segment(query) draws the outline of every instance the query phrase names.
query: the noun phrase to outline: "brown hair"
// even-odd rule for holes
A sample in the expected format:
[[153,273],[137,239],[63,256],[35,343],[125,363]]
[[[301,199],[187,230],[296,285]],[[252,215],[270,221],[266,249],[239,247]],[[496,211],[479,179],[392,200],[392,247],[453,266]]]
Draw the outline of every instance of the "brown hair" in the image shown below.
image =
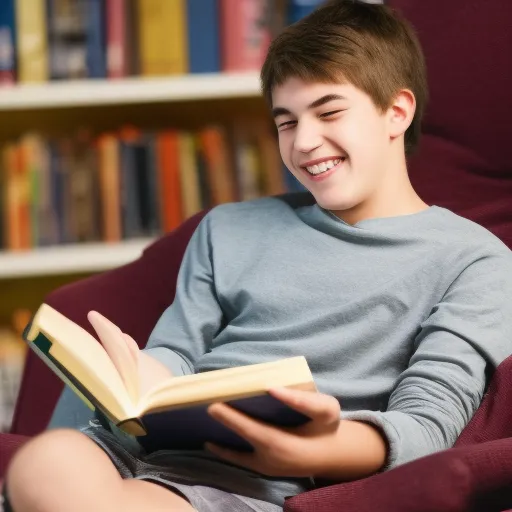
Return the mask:
[[384,112],[390,107],[395,96],[403,88],[411,90],[416,98],[416,111],[411,124],[405,134],[405,151],[408,156],[415,150],[419,141],[422,119],[428,96],[428,89],[425,62],[421,46],[412,27],[400,14],[389,7],[381,4],[370,4],[357,0],[331,0],[303,19],[287,27],[272,42],[261,72],[262,91],[270,106],[273,87],[284,84],[288,78],[296,77],[307,82],[349,82],[370,96],[377,108]]

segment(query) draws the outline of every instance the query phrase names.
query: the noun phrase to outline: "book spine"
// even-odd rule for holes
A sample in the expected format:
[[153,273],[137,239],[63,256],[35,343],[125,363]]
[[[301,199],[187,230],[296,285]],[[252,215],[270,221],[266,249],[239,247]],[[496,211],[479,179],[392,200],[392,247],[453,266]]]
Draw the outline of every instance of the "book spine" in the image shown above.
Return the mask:
[[122,215],[123,237],[128,238],[137,237],[142,235],[142,231],[141,214],[137,183],[137,149],[140,139],[140,133],[134,129],[127,128],[122,131],[121,136],[121,209]]
[[9,143],[4,146],[2,153],[4,176],[5,191],[4,202],[4,211],[6,220],[5,225],[5,245],[10,250],[18,250],[22,248],[21,225],[21,220],[19,204],[20,200],[19,181],[17,174],[18,159],[18,146],[14,143]]
[[159,181],[160,199],[162,226],[164,232],[168,232],[173,230],[179,226],[183,220],[182,211],[182,202],[180,176],[179,143],[179,137],[177,132],[173,130],[165,130],[158,135],[157,142]]
[[0,87],[12,85],[15,83],[15,73],[16,67],[15,56],[16,52],[15,47],[16,36],[15,31],[15,23],[14,0],[2,0],[0,3]]
[[184,219],[187,219],[202,209],[201,195],[199,178],[197,164],[194,135],[189,132],[179,132],[180,179],[183,214]]
[[151,236],[157,235],[161,230],[161,220],[160,213],[161,209],[160,200],[160,196],[158,188],[158,158],[157,135],[151,133],[146,135],[145,140],[145,151],[146,162],[144,175],[142,177],[147,193],[147,207],[148,211],[147,234]]
[[271,35],[270,28],[268,24],[267,0],[220,0],[220,9],[222,40],[222,69],[227,72],[257,70],[261,68],[270,43]]
[[87,5],[86,0],[77,0],[71,3],[62,2],[62,0],[48,0],[46,14],[48,38],[49,66],[49,72],[51,80],[60,79],[81,79],[87,77],[86,49],[87,35]]
[[38,136],[31,134],[26,134],[20,142],[20,150],[22,154],[22,159],[25,194],[25,227],[21,227],[24,238],[23,247],[28,248],[33,247],[38,245],[40,226],[39,212],[40,184],[40,177],[39,173],[41,160],[38,149],[39,141]]
[[17,0],[16,5],[16,24],[17,46],[18,78],[21,83],[32,82],[44,82],[48,80],[48,55],[46,21],[46,7],[45,0]]
[[188,72],[188,55],[186,29],[186,17],[185,0],[139,0],[138,6],[139,22],[140,58],[141,74],[145,76],[182,74]]
[[220,60],[219,21],[219,0],[187,0],[187,27],[188,39],[189,73],[215,73],[221,70]]
[[105,7],[104,0],[88,0],[87,5],[87,65],[89,78],[106,78],[106,54],[105,31]]
[[126,40],[127,39],[126,26],[126,0],[106,0],[106,20],[107,74],[110,79],[122,78],[128,75],[128,60]]
[[120,193],[121,193],[120,178],[120,154],[119,142],[116,135],[105,133],[98,140],[99,174],[100,204],[102,233],[104,241],[113,242],[121,241],[122,235]]
[[205,159],[206,165],[206,174],[211,195],[210,200],[211,204],[214,205],[236,201],[236,195],[232,167],[229,160],[226,136],[225,132],[219,127],[208,127],[200,131],[199,138],[201,149]]

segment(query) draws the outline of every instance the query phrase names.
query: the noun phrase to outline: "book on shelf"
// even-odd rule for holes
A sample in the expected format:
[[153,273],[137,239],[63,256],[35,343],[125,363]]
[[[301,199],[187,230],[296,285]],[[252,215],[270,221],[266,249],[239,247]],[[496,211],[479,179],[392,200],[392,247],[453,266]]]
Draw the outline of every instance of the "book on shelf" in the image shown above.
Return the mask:
[[294,22],[313,11],[324,0],[40,0],[1,0],[0,8],[0,85],[11,85],[17,81],[21,83],[86,78],[100,78],[115,79],[136,75],[147,76],[244,71],[256,71],[261,68],[270,42],[286,25]]
[[16,77],[15,44],[16,37],[15,32],[15,7],[14,0],[2,0],[0,3],[0,86],[5,85],[11,85],[15,83]]
[[[23,309],[14,309],[11,320],[0,326],[0,432],[9,432],[21,382],[27,348],[22,339],[22,333],[23,329],[31,315],[30,311]],[[21,331],[19,327],[23,324]]]
[[17,77],[19,81],[23,83],[36,82],[44,82],[48,80],[49,76],[48,42],[47,35],[47,13],[45,0],[16,0],[15,8],[16,30],[17,68]]
[[0,215],[2,222],[0,233],[0,249],[21,250],[65,243],[96,242],[116,242],[123,239],[153,236],[171,231],[196,212],[224,203],[286,193],[284,174],[276,142],[269,124],[258,120],[246,121],[234,120],[230,123],[203,125],[192,131],[175,128],[145,130],[136,126],[124,125],[113,131],[96,133],[84,128],[65,135],[49,137],[37,132],[27,132],[15,140],[5,142],[0,148]]
[[140,396],[137,363],[127,344],[118,340],[124,335],[119,328],[97,313],[89,319],[97,331],[103,330],[102,343],[106,343],[105,332],[109,334],[108,351],[87,331],[47,304],[42,304],[25,330],[24,339],[40,358],[93,409],[122,431],[135,436],[147,450],[162,449],[201,449],[207,440],[245,451],[251,448],[247,442],[208,415],[207,408],[212,403],[223,402],[258,419],[275,425],[292,427],[306,423],[309,419],[271,396],[268,392],[269,388],[280,387],[316,391],[316,387],[306,359],[300,356],[262,363],[168,378],[157,384]]

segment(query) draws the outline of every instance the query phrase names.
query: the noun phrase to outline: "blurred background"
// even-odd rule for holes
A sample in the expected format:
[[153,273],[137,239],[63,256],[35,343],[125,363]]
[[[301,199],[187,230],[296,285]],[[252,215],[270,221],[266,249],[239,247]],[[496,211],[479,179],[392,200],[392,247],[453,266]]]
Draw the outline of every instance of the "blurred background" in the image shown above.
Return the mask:
[[271,40],[287,25],[310,13],[323,0],[0,0],[0,432],[9,429],[26,352],[20,336],[31,315],[49,291],[68,282],[124,264],[138,257],[147,244],[198,211],[225,202],[245,200],[300,189],[300,185],[284,170],[278,153],[273,125],[259,90],[258,73]]

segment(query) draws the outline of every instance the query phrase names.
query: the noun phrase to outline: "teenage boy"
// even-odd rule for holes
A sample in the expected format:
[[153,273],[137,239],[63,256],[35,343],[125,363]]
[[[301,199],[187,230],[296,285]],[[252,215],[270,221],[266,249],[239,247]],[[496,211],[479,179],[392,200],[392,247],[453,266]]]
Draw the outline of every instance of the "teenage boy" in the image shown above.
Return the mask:
[[[247,439],[254,447],[254,453],[238,453],[208,444],[204,452],[167,451],[148,454],[94,422],[80,432],[69,430],[48,431],[24,446],[13,460],[6,480],[15,512],[108,511],[281,511],[285,497],[311,489],[316,478],[341,481],[364,477],[453,445],[482,400],[487,373],[512,352],[512,256],[507,247],[485,229],[441,207],[425,204],[409,183],[406,160],[418,142],[427,95],[426,75],[421,48],[410,26],[387,6],[336,0],[286,30],[273,42],[261,73],[263,92],[275,117],[282,160],[314,198],[316,204],[296,208],[278,197],[216,207],[204,218],[191,239],[180,270],[175,300],[158,321],[144,352],[127,342],[139,360],[143,387],[169,374],[178,375],[260,362],[295,355],[306,355],[320,394],[278,389],[269,392],[313,419],[304,428],[282,429],[260,423],[222,404],[211,405],[209,414]],[[122,336],[101,315],[93,312],[88,317],[107,346],[109,337]]]

